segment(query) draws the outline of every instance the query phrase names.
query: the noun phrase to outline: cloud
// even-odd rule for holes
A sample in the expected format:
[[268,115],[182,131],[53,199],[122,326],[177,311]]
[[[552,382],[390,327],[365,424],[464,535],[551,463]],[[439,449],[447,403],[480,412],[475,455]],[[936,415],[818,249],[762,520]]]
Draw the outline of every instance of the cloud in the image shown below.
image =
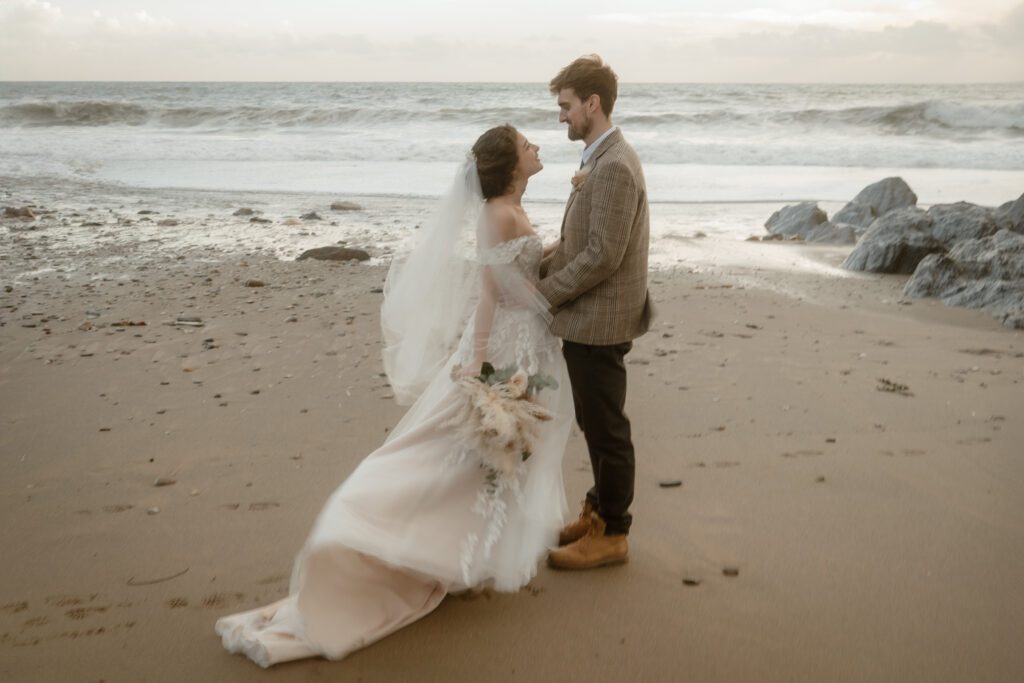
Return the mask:
[[[122,15],[99,13],[68,16],[51,3],[37,0],[0,1],[0,80],[423,80],[546,81],[559,66],[582,54],[598,51],[613,65],[624,81],[725,81],[738,82],[853,81],[882,82],[997,81],[1024,80],[1024,3],[1019,4],[999,22],[965,25],[929,20],[868,26],[858,20],[860,10],[848,10],[845,18],[795,3],[778,5],[780,14],[751,15],[727,0],[720,3],[728,20],[709,12],[645,11],[641,10],[578,17],[575,31],[538,22],[535,27],[483,34],[466,28],[447,34],[439,28],[443,18],[417,31],[372,33],[355,22],[342,31],[283,24],[252,26],[228,19],[216,28],[168,21],[140,10]],[[816,23],[788,23],[786,17],[819,16]],[[875,11],[863,4],[865,14]]]

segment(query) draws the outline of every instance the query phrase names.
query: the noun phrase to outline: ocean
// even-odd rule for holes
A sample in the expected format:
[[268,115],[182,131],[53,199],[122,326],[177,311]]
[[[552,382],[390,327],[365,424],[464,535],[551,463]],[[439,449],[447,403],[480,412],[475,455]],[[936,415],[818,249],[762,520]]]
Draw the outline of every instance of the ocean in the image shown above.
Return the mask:
[[[0,82],[0,184],[20,197],[43,202],[86,201],[102,207],[137,195],[187,211],[210,211],[256,195],[269,212],[298,212],[290,204],[311,206],[355,197],[374,210],[361,223],[349,225],[366,242],[392,242],[447,188],[455,167],[483,129],[508,121],[538,144],[545,169],[531,180],[526,199],[534,221],[557,224],[583,144],[569,141],[545,84],[425,83],[61,83]],[[679,250],[667,242],[699,231],[716,238],[739,239],[762,231],[763,220],[785,203],[816,199],[831,213],[867,184],[893,174],[905,178],[925,205],[963,200],[995,206],[1024,192],[1024,84],[932,85],[847,85],[623,84],[613,117],[644,162],[658,253],[678,262]],[[285,257],[304,245],[304,240],[283,240],[277,248]]]

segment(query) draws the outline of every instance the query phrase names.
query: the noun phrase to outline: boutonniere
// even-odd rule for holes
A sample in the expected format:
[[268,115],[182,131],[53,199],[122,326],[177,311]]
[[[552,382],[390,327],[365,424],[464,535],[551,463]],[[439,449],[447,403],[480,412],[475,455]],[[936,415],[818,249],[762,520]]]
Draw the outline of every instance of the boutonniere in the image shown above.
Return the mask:
[[571,182],[574,192],[580,190],[592,170],[590,167],[585,167],[575,172],[571,179]]

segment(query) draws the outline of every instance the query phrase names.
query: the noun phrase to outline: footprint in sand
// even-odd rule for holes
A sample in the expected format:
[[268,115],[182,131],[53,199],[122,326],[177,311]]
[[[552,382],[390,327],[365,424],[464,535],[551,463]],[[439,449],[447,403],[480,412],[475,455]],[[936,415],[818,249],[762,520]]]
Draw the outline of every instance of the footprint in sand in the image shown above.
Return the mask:
[[234,603],[244,600],[247,596],[243,593],[215,593],[204,598],[201,602],[202,608],[223,608],[229,606]]
[[13,614],[21,612],[27,610],[29,605],[27,601],[18,601],[20,602],[9,603],[3,606],[0,610]]
[[289,574],[278,574],[267,577],[256,582],[259,585],[267,585],[281,582],[289,579]]
[[187,607],[189,603],[187,599],[182,597],[177,597],[166,601],[167,606],[172,609]]
[[60,607],[69,607],[83,605],[93,602],[99,597],[99,594],[92,594],[86,597],[82,597],[71,595],[56,595],[45,598],[45,602],[51,606]]
[[82,620],[95,615],[105,613],[109,608],[109,606],[99,606],[97,607],[81,607],[72,609],[65,612],[66,617],[73,620]]
[[810,457],[823,455],[825,453],[823,451],[811,450],[801,450],[793,452],[784,452],[781,456],[789,458],[802,457]]

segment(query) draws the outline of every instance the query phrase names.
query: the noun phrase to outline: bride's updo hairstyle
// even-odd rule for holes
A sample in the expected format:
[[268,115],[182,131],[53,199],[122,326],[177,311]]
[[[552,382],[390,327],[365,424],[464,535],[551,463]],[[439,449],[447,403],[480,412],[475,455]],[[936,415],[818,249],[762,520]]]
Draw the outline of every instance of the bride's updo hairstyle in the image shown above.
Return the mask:
[[514,171],[518,161],[518,132],[513,126],[507,124],[490,129],[482,134],[471,148],[476,161],[478,175],[481,185],[483,197],[489,199],[503,195],[509,190],[512,184]]

